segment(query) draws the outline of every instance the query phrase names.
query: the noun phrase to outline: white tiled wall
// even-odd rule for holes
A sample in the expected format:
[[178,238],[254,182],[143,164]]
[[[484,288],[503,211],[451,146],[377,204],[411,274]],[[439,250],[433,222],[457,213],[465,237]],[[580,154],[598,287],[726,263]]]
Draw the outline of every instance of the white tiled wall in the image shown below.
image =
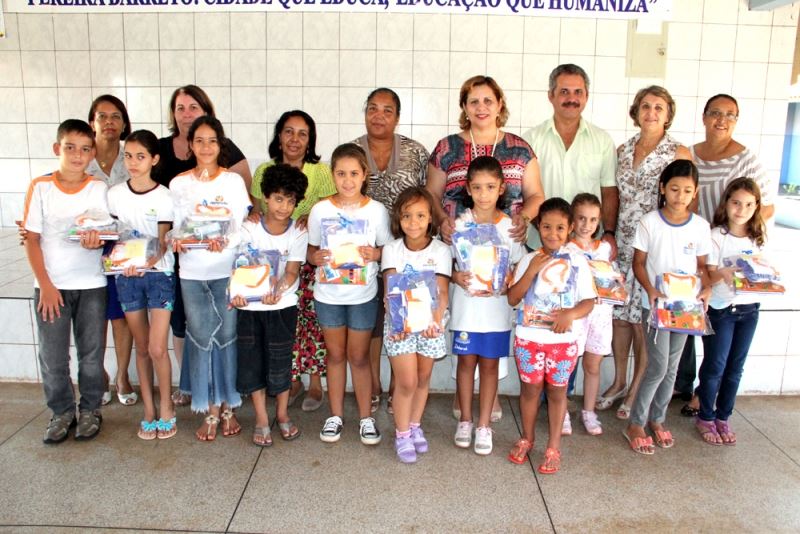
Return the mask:
[[299,106],[312,114],[319,125],[319,148],[326,159],[336,145],[363,133],[362,106],[368,91],[384,84],[398,90],[402,100],[401,130],[431,148],[438,139],[457,128],[457,90],[465,78],[480,72],[495,76],[506,91],[511,115],[507,129],[520,133],[552,114],[546,95],[548,72],[559,63],[570,61],[584,66],[593,81],[586,117],[610,132],[618,144],[634,133],[626,112],[634,91],[651,82],[665,85],[678,100],[678,112],[672,133],[688,145],[702,136],[699,112],[708,96],[727,91],[741,100],[741,117],[736,137],[758,152],[775,178],[779,172],[799,3],[768,12],[748,12],[746,0],[674,0],[673,20],[668,27],[666,79],[631,79],[625,77],[627,21],[469,15],[354,13],[228,13],[6,14],[7,39],[0,40],[0,206],[0,224],[10,227],[21,214],[22,197],[29,179],[53,168],[51,148],[55,126],[67,117],[85,118],[92,97],[109,91],[126,101],[134,125],[166,134],[167,100],[175,86],[196,82],[208,91],[229,134],[255,165],[264,160],[274,121],[285,110]]

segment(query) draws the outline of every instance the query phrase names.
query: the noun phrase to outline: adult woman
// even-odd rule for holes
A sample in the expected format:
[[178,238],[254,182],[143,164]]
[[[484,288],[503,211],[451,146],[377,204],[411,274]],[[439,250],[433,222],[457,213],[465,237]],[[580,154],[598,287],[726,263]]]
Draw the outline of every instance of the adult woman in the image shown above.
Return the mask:
[[[620,269],[625,275],[629,301],[626,305],[614,308],[613,335],[612,344],[615,362],[615,379],[611,386],[598,400],[597,409],[608,409],[617,398],[625,397],[617,412],[617,418],[627,419],[646,367],[646,352],[642,321],[641,293],[632,271],[633,248],[632,244],[637,226],[643,215],[657,208],[659,176],[664,168],[675,159],[692,159],[689,150],[666,133],[675,116],[675,102],[667,90],[659,86],[649,86],[638,91],[629,110],[629,115],[640,131],[618,148],[617,185],[619,192],[619,211],[616,237]],[[632,343],[634,352],[634,375],[630,387],[626,387],[628,359]]]
[[[505,187],[506,213],[512,217],[513,226],[510,234],[516,241],[525,242],[530,220],[537,215],[539,206],[544,200],[537,159],[528,143],[518,136],[501,130],[509,115],[502,90],[495,80],[487,76],[478,75],[470,78],[463,83],[460,90],[459,103],[461,110],[459,121],[461,132],[448,136],[437,143],[429,161],[426,187],[438,202],[436,215],[442,236],[448,243],[455,227],[455,218],[464,211],[463,195],[469,163],[478,156],[492,156],[501,163]],[[501,358],[498,371],[501,380],[507,375],[507,358]],[[491,417],[496,420],[503,413],[496,397]],[[460,411],[454,405],[454,415],[460,416]]]
[[[95,134],[96,157],[88,166],[86,172],[105,182],[109,188],[127,180],[129,176],[124,163],[124,154],[120,144],[131,131],[130,120],[124,103],[113,95],[105,94],[98,97],[92,102],[88,116],[88,121]],[[120,403],[127,406],[136,404],[138,397],[129,381],[128,369],[131,357],[133,338],[128,326],[118,298],[115,277],[108,277],[107,294],[107,310],[106,317],[111,323],[117,362],[117,369],[115,381],[117,396]],[[103,405],[111,401],[110,387],[103,397]]]
[[[152,176],[156,182],[167,187],[175,176],[196,167],[197,163],[195,157],[189,149],[188,131],[195,119],[205,115],[216,117],[213,105],[207,94],[200,88],[194,85],[186,85],[175,90],[170,98],[168,122],[171,135],[158,140],[160,159],[158,165],[154,168]],[[183,369],[182,362],[186,323],[179,277],[176,276],[177,285],[175,302],[170,322],[173,334],[173,346],[179,368]],[[226,138],[224,144],[221,148],[224,156],[224,166],[242,177],[248,190],[251,183],[251,175],[247,161],[242,153],[234,143]],[[188,405],[189,397],[179,391],[188,392],[188,374],[181,373],[181,389],[172,396],[176,405]],[[177,275],[179,268],[177,254],[175,267]]]
[[[273,138],[268,148],[270,161],[259,166],[255,172],[251,189],[251,195],[262,202],[261,182],[266,169],[277,163],[285,163],[301,169],[309,181],[304,198],[296,207],[292,215],[299,225],[304,225],[311,208],[322,198],[336,193],[330,168],[327,164],[320,162],[320,156],[316,152],[316,128],[314,120],[304,111],[292,110],[282,114],[275,126]],[[314,267],[306,262],[301,269],[299,290],[298,313],[292,370],[293,383],[289,399],[290,406],[302,392],[303,384],[300,378],[302,374],[310,374],[310,386],[301,406],[304,411],[318,410],[323,398],[321,378],[325,373],[327,353],[321,330],[317,321],[313,298]]]
[[[757,182],[762,195],[761,200],[761,216],[765,220],[773,216],[774,211],[772,183],[756,155],[742,144],[732,138],[739,116],[738,103],[734,97],[726,94],[718,94],[711,97],[705,104],[702,118],[705,129],[705,140],[693,146],[691,151],[699,173],[698,213],[710,223],[720,202],[721,196],[729,182],[739,177],[749,177]],[[694,345],[688,343],[682,356],[677,375],[675,389],[685,396],[692,394],[697,370]],[[700,401],[694,395],[691,402],[682,408],[681,413],[687,416],[696,416]]]
[[[365,122],[367,133],[352,141],[366,151],[369,168],[367,195],[383,204],[390,213],[398,195],[406,188],[425,184],[429,153],[421,144],[405,136],[394,133],[399,121],[401,105],[399,97],[392,89],[383,87],[373,90],[367,97],[365,108]],[[381,387],[380,376],[380,359],[382,348],[384,317],[384,307],[379,305],[378,315],[370,347],[370,359],[372,375],[372,408],[374,413],[380,402]],[[393,383],[390,383],[387,410],[391,411]],[[379,295],[382,291],[382,280],[379,276]]]

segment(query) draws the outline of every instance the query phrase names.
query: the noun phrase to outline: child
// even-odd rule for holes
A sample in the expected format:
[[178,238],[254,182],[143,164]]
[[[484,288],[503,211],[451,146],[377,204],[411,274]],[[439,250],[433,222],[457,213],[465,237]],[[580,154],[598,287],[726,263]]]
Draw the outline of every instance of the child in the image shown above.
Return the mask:
[[[121,306],[136,344],[136,364],[144,407],[144,417],[139,425],[138,436],[145,440],[172,438],[177,430],[175,412],[171,397],[172,370],[167,347],[170,319],[175,297],[174,258],[172,252],[166,253],[165,236],[174,218],[172,198],[168,189],[154,181],[151,176],[152,167],[159,161],[157,137],[148,130],[137,130],[127,137],[124,148],[124,162],[131,179],[111,188],[108,194],[109,210],[111,215],[141,234],[158,240],[158,253],[148,259],[145,269],[152,269],[156,272],[139,272],[130,265],[116,281]],[[159,418],[154,405],[153,372],[154,368],[159,386]]]
[[[180,254],[180,285],[187,318],[187,341],[184,351],[183,365],[188,365],[192,397],[191,407],[194,412],[210,413],[195,433],[199,441],[214,441],[221,416],[224,436],[233,436],[240,432],[241,428],[232,410],[242,403],[236,388],[236,310],[228,309],[226,292],[235,254],[236,241],[232,235],[230,240],[213,240],[208,250],[198,249],[188,250],[176,241],[174,247]],[[247,213],[250,203],[246,188],[241,176],[220,166],[225,160],[220,148],[227,142],[220,122],[212,116],[202,116],[195,120],[189,130],[189,146],[197,162],[197,168],[178,175],[169,185],[175,204],[175,227],[180,228],[183,221],[198,208],[202,207],[229,214],[235,232]]]
[[646,332],[647,364],[644,376],[632,408],[630,422],[623,434],[632,449],[639,454],[654,455],[653,439],[645,433],[644,425],[648,421],[658,446],[665,449],[674,446],[674,440],[670,432],[663,427],[668,404],[671,399],[680,356],[688,335],[649,327],[650,314],[658,299],[665,296],[655,288],[656,276],[669,272],[681,272],[700,275],[702,288],[699,294],[700,300],[707,304],[710,288],[705,259],[711,247],[709,226],[705,220],[690,211],[689,206],[697,195],[698,173],[696,166],[689,160],[678,159],[672,162],[662,172],[659,182],[659,209],[646,214],[639,223],[634,239],[633,272],[642,287],[643,325]]
[[[595,411],[595,407],[600,381],[600,366],[603,356],[611,353],[612,316],[612,306],[608,304],[595,303],[594,307],[581,326],[581,335],[579,341],[579,354],[585,346],[583,354],[584,388],[583,408],[581,412],[581,419],[587,432],[592,435],[602,435],[602,427]],[[595,195],[590,193],[579,193],[572,201],[571,208],[574,224],[573,236],[566,247],[572,252],[582,254],[589,260],[601,260],[610,261],[611,248],[608,243],[595,239],[601,215],[601,202]],[[564,428],[570,428],[568,412],[565,413]]]
[[[369,345],[378,307],[377,284],[376,280],[382,247],[391,239],[387,212],[383,205],[365,196],[368,164],[364,150],[351,142],[334,149],[331,164],[337,193],[317,203],[310,212],[308,221],[309,243],[307,260],[317,267],[317,282],[314,287],[314,304],[328,351],[328,363],[327,380],[331,412],[320,433],[320,440],[331,443],[338,441],[341,437],[344,395],[347,377],[346,367],[349,363],[360,419],[360,439],[363,444],[375,445],[381,442],[381,435],[371,415],[371,376],[369,360]],[[323,275],[333,257],[332,250],[322,249],[322,220],[331,218],[342,219],[349,222],[366,221],[366,245],[358,246],[358,253],[366,266],[354,270],[364,284],[329,283]]]
[[434,201],[429,192],[421,186],[406,188],[397,198],[392,209],[391,224],[392,233],[399,238],[384,246],[382,257],[385,281],[384,285],[389,291],[388,276],[394,273],[408,274],[429,271],[434,272],[438,291],[438,304],[433,313],[433,323],[422,333],[392,335],[390,321],[384,322],[384,336],[386,348],[395,378],[393,405],[396,430],[395,450],[400,461],[404,463],[415,463],[418,453],[427,453],[428,445],[420,425],[426,404],[431,375],[434,361],[447,355],[446,342],[443,328],[448,302],[448,288],[452,265],[452,256],[448,246],[432,237],[439,231],[434,225],[432,216]]
[[106,280],[101,267],[101,244],[95,231],[81,234],[80,245],[65,240],[66,226],[88,209],[107,211],[107,185],[84,173],[94,156],[94,135],[88,123],[70,118],[59,125],[53,150],[59,161],[59,171],[32,180],[27,192],[22,226],[28,232],[24,244],[35,279],[34,298],[39,339],[39,358],[46,403],[53,413],[43,439],[44,443],[53,444],[63,442],[68,436],[69,429],[76,426],[74,393],[70,376],[70,331],[74,330],[78,361],[79,409],[75,440],[93,439],[100,430],[102,418],[99,410],[104,390],[103,361],[105,346]]
[[[511,309],[504,295],[474,295],[468,291],[471,275],[467,272],[453,272],[453,278],[452,315],[451,329],[453,333],[453,352],[457,357],[457,392],[460,408],[460,416],[454,438],[455,446],[467,449],[471,444],[473,427],[472,414],[472,402],[476,365],[480,374],[478,424],[475,433],[474,453],[487,456],[492,450],[491,414],[497,390],[499,360],[508,356],[512,320]],[[516,264],[523,255],[522,246],[510,237],[509,232],[512,227],[512,220],[501,211],[505,188],[501,164],[491,156],[479,156],[471,162],[467,171],[464,203],[467,208],[456,221],[456,231],[462,231],[473,224],[494,224],[501,239],[510,249],[509,266]]]
[[565,246],[573,227],[570,205],[562,198],[550,198],[541,205],[534,224],[539,233],[542,247],[536,251],[528,254],[519,262],[514,277],[514,282],[507,294],[509,304],[515,306],[521,302],[530,288],[538,281],[539,276],[553,259],[555,253],[569,255],[569,268],[575,269],[575,283],[567,290],[571,294],[560,297],[563,302],[575,302],[574,307],[562,309],[553,313],[554,321],[550,330],[517,324],[515,332],[515,354],[521,383],[520,408],[522,423],[522,437],[515,444],[508,457],[513,463],[522,464],[534,443],[534,428],[543,388],[547,398],[549,436],[543,462],[537,470],[543,474],[554,474],[560,469],[560,447],[562,424],[567,405],[567,384],[578,357],[578,334],[575,321],[587,316],[592,310],[596,296],[590,268],[583,255],[570,252]]
[[248,221],[243,224],[243,240],[253,249],[259,251],[279,251],[280,259],[274,290],[263,295],[260,301],[248,302],[243,296],[231,294],[233,305],[239,309],[237,318],[238,350],[237,389],[243,395],[251,394],[256,415],[255,425],[252,440],[255,445],[265,447],[273,445],[267,409],[267,393],[276,397],[276,417],[281,437],[285,440],[294,440],[301,433],[288,416],[289,391],[291,387],[292,348],[296,332],[299,277],[300,268],[305,259],[308,245],[307,231],[298,229],[291,216],[297,204],[303,199],[309,181],[301,170],[286,164],[277,164],[265,170],[260,186],[266,209],[257,223]]
[[732,285],[733,267],[723,267],[722,259],[733,256],[756,253],[762,250],[766,239],[766,230],[761,214],[761,194],[757,183],[752,178],[740,177],[730,182],[722,196],[722,200],[714,214],[708,269],[712,288],[708,312],[709,318],[715,334],[703,337],[704,357],[699,372],[700,383],[697,392],[700,402],[700,410],[695,424],[705,442],[714,445],[736,445],[736,436],[727,423],[733,409],[735,399],[745,360],[758,322],[760,301],[759,295],[733,294]]

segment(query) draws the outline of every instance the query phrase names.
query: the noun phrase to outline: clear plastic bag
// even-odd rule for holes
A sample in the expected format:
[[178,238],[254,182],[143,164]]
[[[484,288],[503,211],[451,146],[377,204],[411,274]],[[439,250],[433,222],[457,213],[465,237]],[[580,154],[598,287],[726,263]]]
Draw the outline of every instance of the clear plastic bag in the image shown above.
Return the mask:
[[699,276],[682,273],[669,272],[656,276],[656,289],[667,297],[656,299],[655,309],[651,310],[650,323],[653,328],[692,335],[708,335],[714,333],[707,316],[704,305],[698,298],[701,287],[701,282]]
[[232,232],[233,227],[232,220],[228,218],[215,219],[207,216],[199,216],[191,215],[182,221],[180,226],[167,232],[167,242],[177,242],[186,249],[208,249],[212,241],[224,241]]
[[554,313],[563,309],[569,309],[575,307],[578,303],[576,299],[577,277],[577,267],[572,263],[570,255],[566,253],[556,253],[551,256],[551,260],[542,268],[524,296],[521,308],[518,311],[517,324],[528,327],[551,330],[555,320]]
[[121,228],[121,223],[113,218],[107,211],[94,208],[86,211],[67,224],[68,227],[66,233],[67,239],[71,241],[80,241],[82,232],[95,231],[99,232],[99,239],[105,241],[115,241],[119,239]]
[[462,231],[454,232],[452,236],[452,247],[459,271],[469,271],[472,275],[468,288],[469,294],[478,296],[500,295],[506,290],[510,271],[510,248],[500,237],[495,226],[491,224],[474,224]]
[[617,305],[624,305],[628,299],[628,295],[624,285],[624,278],[615,262],[611,262],[604,260],[588,260],[592,272],[598,297],[598,302],[606,304]]
[[733,267],[737,270],[734,272],[733,285],[735,293],[764,294],[785,294],[785,287],[781,282],[780,273],[770,263],[767,259],[760,255],[751,255],[743,254],[723,259],[723,266],[728,267]]
[[279,278],[279,271],[281,256],[279,250],[257,250],[248,245],[235,257],[228,287],[229,303],[235,296],[241,296],[248,302],[259,302],[264,295],[273,295],[277,289]]
[[102,257],[104,275],[116,275],[120,274],[129,267],[136,267],[136,272],[147,272],[156,270],[146,268],[148,261],[159,254],[159,239],[149,236],[144,236],[135,231],[121,236],[119,240],[115,243],[108,254]]
[[367,285],[367,263],[360,254],[359,247],[369,245],[368,226],[368,221],[361,219],[352,219],[344,215],[337,217],[325,218],[321,219],[321,249],[330,250],[331,258],[327,264],[319,266],[318,272],[318,283],[336,284]]
[[393,334],[410,333],[419,333],[425,331],[434,321],[434,312],[438,305],[438,289],[436,281],[436,274],[432,271],[424,271],[408,273],[394,273],[388,276],[386,290],[387,310],[390,323],[390,329]]

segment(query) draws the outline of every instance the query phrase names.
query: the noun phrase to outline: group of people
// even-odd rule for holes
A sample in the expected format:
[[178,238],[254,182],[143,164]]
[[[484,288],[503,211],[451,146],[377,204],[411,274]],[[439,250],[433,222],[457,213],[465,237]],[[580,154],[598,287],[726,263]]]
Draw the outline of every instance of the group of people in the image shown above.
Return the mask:
[[[548,402],[549,434],[540,473],[559,471],[561,436],[573,432],[566,403],[578,357],[584,355],[583,427],[593,436],[603,433],[597,413],[622,398],[616,416],[631,421],[624,434],[633,450],[646,455],[675,443],[664,421],[682,352],[693,359],[685,335],[649,329],[647,319],[657,297],[656,275],[678,270],[699,275],[715,336],[704,336],[705,356],[700,371],[696,425],[706,443],[733,444],[736,438],[727,422],[758,317],[758,302],[731,292],[732,269],[723,267],[722,257],[764,247],[764,220],[772,216],[772,188],[755,155],[732,138],[739,113],[737,101],[727,94],[711,97],[703,110],[706,139],[689,150],[666,133],[675,115],[675,102],[665,88],[653,85],[637,92],[629,113],[640,132],[616,149],[609,135],[580,116],[589,98],[589,78],[580,66],[565,63],[551,71],[548,94],[554,116],[521,137],[502,130],[510,113],[501,87],[488,75],[466,79],[459,92],[460,131],[439,141],[431,153],[416,141],[396,133],[402,103],[392,89],[376,88],[365,100],[366,135],[335,148],[328,166],[317,152],[315,120],[302,110],[286,111],[276,123],[268,160],[251,175],[246,158],[225,133],[204,90],[190,84],[174,91],[169,104],[170,136],[160,139],[147,130],[132,130],[123,102],[108,94],[94,100],[87,123],[73,118],[60,124],[54,149],[60,169],[32,181],[25,200],[24,241],[34,275],[42,376],[48,407],[54,412],[43,441],[61,443],[75,425],[75,439],[92,439],[101,428],[100,405],[110,400],[103,364],[107,320],[112,320],[118,361],[117,394],[123,405],[139,402],[126,373],[133,341],[144,413],[137,435],[144,440],[169,438],[177,432],[176,404],[206,415],[194,435],[203,442],[242,432],[235,410],[250,395],[256,412],[252,441],[259,446],[273,445],[267,400],[275,396],[277,428],[285,441],[301,434],[288,410],[304,392],[302,374],[311,375],[301,409],[317,410],[325,400],[321,377],[326,377],[329,414],[318,436],[326,443],[340,440],[348,364],[358,409],[360,440],[370,446],[382,441],[373,415],[381,403],[380,359],[384,348],[393,369],[386,409],[394,416],[398,460],[410,464],[429,449],[422,426],[433,363],[452,353],[457,387],[455,445],[483,455],[492,453],[492,422],[502,416],[496,394],[513,348],[521,384],[522,434],[507,458],[523,464],[534,443],[534,423],[543,394]],[[104,244],[98,231],[82,231],[77,244],[63,239],[64,223],[92,209],[104,210],[127,226],[158,240],[159,247],[144,269],[127,268],[119,277],[105,277],[100,262]],[[472,275],[456,267],[451,246],[453,235],[477,225],[492,225],[509,250],[509,278],[503,291],[476,291]],[[437,298],[430,325],[420,333],[396,334],[386,319],[385,292],[391,274],[434,272]],[[513,324],[514,311],[536,280],[551,270],[554,257],[568,258],[576,276],[550,329]],[[243,248],[281,252],[275,287],[256,301],[228,291],[233,264]],[[224,211],[234,223],[227,236],[197,250],[167,237],[200,207]],[[630,298],[623,306],[599,305],[587,259],[617,260]],[[335,268],[326,233],[331,220],[365,226],[357,267]],[[80,398],[77,416],[69,372],[69,329],[73,329],[78,353]],[[613,352],[616,368],[614,383],[600,395],[600,361]],[[180,389],[171,392],[172,371],[167,349],[170,328],[180,372]],[[477,423],[472,416],[474,380],[479,379]],[[630,350],[634,353],[633,381],[626,384]]]

